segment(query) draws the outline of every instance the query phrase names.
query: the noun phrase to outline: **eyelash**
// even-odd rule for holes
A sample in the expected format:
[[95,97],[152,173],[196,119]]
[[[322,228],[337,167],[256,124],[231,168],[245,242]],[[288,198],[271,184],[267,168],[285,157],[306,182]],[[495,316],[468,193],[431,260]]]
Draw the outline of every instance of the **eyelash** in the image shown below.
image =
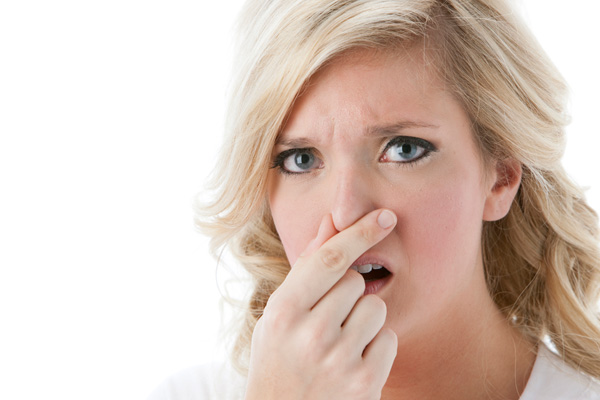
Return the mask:
[[405,144],[413,145],[419,147],[423,149],[423,153],[416,158],[409,161],[403,162],[396,162],[397,164],[408,165],[414,166],[416,162],[417,162],[428,157],[432,152],[436,152],[437,148],[430,142],[421,138],[404,136],[399,136],[391,139],[386,145],[382,152],[382,156],[380,158],[394,145]]
[[271,167],[273,169],[277,169],[281,173],[287,175],[302,175],[311,171],[300,173],[302,172],[293,172],[289,171],[284,168],[284,163],[287,158],[295,154],[304,153],[310,153],[314,155],[315,152],[314,148],[293,148],[284,151],[278,154],[273,161]]
[[[417,162],[421,161],[430,156],[431,152],[438,152],[437,148],[430,142],[420,138],[407,136],[399,136],[391,139],[382,150],[380,160],[393,145],[406,144],[418,146],[424,150],[420,156],[412,160],[404,162],[394,161],[388,161],[391,163],[399,164],[405,167],[414,167]],[[315,152],[315,148],[292,148],[284,151],[278,154],[273,161],[271,167],[273,169],[277,169],[279,173],[296,176],[299,175],[304,175],[313,171],[299,172],[293,172],[284,168],[284,163],[287,158],[295,154],[308,153],[314,156]]]

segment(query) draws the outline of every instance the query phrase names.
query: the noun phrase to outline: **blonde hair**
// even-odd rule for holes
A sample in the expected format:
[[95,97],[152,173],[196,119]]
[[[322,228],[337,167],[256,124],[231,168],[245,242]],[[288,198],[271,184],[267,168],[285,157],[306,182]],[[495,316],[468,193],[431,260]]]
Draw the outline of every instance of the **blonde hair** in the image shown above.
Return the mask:
[[521,186],[508,215],[502,220],[484,223],[482,243],[485,270],[490,294],[500,309],[528,338],[537,343],[548,336],[564,360],[572,366],[600,378],[600,324],[597,312],[600,287],[600,258],[597,214],[586,204],[582,190],[567,177],[560,162],[564,147],[564,127],[569,120],[565,112],[566,85],[533,37],[503,0],[250,0],[246,5],[239,23],[240,42],[226,125],[226,148],[212,182],[213,202],[197,206],[197,223],[212,239],[211,245],[214,255],[227,246],[252,277],[254,286],[233,353],[234,365],[242,371],[246,370],[253,329],[269,297],[282,282],[290,268],[266,203],[266,180],[273,146],[291,108],[311,76],[334,58],[351,49],[366,48],[387,51],[422,41],[434,55],[440,76],[445,80],[472,120],[473,131],[485,160],[513,157],[522,164],[523,174]]

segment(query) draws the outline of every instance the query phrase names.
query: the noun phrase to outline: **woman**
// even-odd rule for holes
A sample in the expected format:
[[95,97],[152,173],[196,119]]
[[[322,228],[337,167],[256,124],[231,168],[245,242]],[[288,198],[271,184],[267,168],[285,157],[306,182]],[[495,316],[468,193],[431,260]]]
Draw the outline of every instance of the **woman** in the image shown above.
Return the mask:
[[[215,179],[216,202],[201,209],[199,223],[212,237],[215,252],[227,246],[254,278],[254,288],[234,353],[234,363],[245,379],[245,399],[297,398],[302,399],[519,399],[600,399],[600,325],[597,312],[600,276],[597,218],[585,201],[581,190],[568,179],[559,161],[564,147],[565,85],[545,55],[503,0],[273,0],[250,0],[241,23],[237,76],[230,107],[223,161]],[[545,347],[544,338],[558,354]]]

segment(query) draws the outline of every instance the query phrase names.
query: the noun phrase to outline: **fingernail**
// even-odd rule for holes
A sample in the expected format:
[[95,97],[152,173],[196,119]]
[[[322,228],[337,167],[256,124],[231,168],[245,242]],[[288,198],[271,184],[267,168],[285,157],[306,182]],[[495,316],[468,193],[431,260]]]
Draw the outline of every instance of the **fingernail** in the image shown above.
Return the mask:
[[395,215],[391,212],[387,210],[383,210],[379,215],[377,219],[378,224],[381,228],[386,229],[392,226],[396,223],[396,219]]

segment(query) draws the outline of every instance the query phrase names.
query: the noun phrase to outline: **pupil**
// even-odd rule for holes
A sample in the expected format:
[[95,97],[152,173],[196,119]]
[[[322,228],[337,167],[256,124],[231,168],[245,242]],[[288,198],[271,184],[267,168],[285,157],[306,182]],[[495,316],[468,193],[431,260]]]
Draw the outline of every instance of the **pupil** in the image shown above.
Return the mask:
[[311,167],[313,157],[311,154],[307,153],[301,153],[296,156],[296,160],[295,160],[298,167],[303,169],[307,169]]
[[408,144],[403,144],[402,147],[402,152],[410,154],[412,151],[412,145]]

